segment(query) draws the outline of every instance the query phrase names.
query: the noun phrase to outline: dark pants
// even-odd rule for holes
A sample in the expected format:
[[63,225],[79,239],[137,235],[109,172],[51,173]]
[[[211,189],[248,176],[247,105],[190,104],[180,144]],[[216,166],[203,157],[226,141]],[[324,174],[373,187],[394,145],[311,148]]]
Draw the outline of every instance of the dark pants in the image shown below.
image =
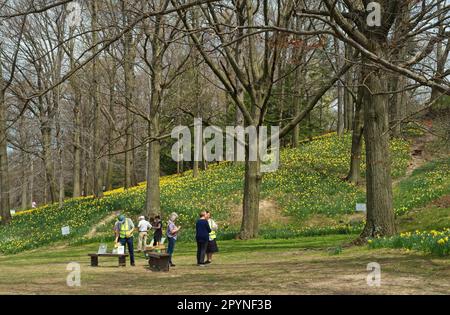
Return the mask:
[[170,264],[172,264],[172,257],[174,250],[176,240],[174,238],[170,237],[168,237],[168,243],[167,254],[171,255],[170,256],[169,261]]
[[159,245],[161,241],[162,235],[160,231],[159,233],[157,232],[154,233],[154,239],[153,237],[154,242],[154,246]]
[[130,263],[133,264],[135,263],[134,256],[134,252],[133,237],[129,238],[120,238],[119,241],[122,246],[126,246],[128,249],[128,250],[130,257]]
[[207,247],[208,243],[207,241],[197,241],[197,264],[204,264],[206,252]]

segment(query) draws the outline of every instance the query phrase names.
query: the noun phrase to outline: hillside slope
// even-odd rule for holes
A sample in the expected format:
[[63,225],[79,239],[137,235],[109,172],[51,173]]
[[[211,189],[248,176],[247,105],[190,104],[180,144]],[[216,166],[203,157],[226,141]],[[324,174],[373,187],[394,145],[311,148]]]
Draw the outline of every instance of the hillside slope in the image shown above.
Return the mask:
[[[347,173],[351,140],[350,134],[340,137],[331,134],[305,144],[297,149],[282,149],[280,169],[276,172],[264,175],[261,200],[269,200],[277,206],[278,213],[272,213],[273,218],[265,221],[261,228],[261,236],[267,238],[300,236],[358,232],[362,225],[360,217],[354,225],[354,213],[355,203],[364,201],[364,192],[362,187],[358,187],[341,180]],[[142,213],[145,200],[145,183],[138,186],[125,191],[121,188],[105,193],[105,197],[99,200],[89,197],[68,200],[60,210],[57,205],[49,205],[30,211],[26,211],[15,216],[10,226],[0,227],[0,253],[14,253],[66,239],[73,243],[94,241],[85,237],[97,223],[115,211],[121,210],[134,218]],[[243,182],[243,166],[234,166],[229,163],[214,164],[197,178],[193,178],[191,172],[161,178],[161,201],[163,218],[174,211],[180,215],[179,222],[183,227],[182,240],[191,240],[193,236],[192,226],[200,209],[210,209],[221,226],[219,237],[223,239],[233,238],[239,227],[233,217],[241,202]],[[436,171],[442,176],[430,183],[424,192],[427,197],[412,202],[406,197],[410,190],[399,187],[395,195],[395,205],[397,213],[403,213],[431,199],[429,191],[440,180],[442,189],[432,194],[432,199],[449,192],[450,175],[447,169]],[[404,176],[410,159],[408,142],[394,139],[391,143],[392,157],[392,174],[394,178]],[[94,240],[110,239],[111,228],[108,224],[96,230]],[[71,226],[71,235],[63,237],[61,234],[61,226]],[[318,224],[314,224],[314,218],[326,218]]]

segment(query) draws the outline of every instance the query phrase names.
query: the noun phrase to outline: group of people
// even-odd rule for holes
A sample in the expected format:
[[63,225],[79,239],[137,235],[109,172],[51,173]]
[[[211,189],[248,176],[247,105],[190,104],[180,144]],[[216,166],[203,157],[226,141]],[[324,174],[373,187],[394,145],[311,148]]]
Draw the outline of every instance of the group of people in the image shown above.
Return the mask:
[[147,246],[147,242],[149,231],[153,229],[154,230],[153,239],[153,246],[156,246],[160,244],[162,239],[162,224],[161,219],[159,215],[158,215],[150,219],[149,223],[144,216],[139,216],[138,228],[139,232],[138,241],[138,247],[137,251],[140,252]]
[[[204,266],[212,262],[212,257],[214,253],[218,252],[218,248],[216,240],[216,232],[218,228],[217,224],[215,222],[211,217],[211,213],[208,211],[201,211],[200,217],[197,221],[196,226],[197,255],[197,266]],[[205,255],[207,259],[205,262]]]
[[[210,211],[201,211],[200,217],[197,221],[196,226],[197,254],[197,266],[204,266],[212,262],[212,258],[214,253],[218,252],[218,247],[216,241],[216,233],[218,229],[216,222],[212,219]],[[119,215],[117,221],[114,226],[115,238],[115,243],[123,246],[127,248],[129,253],[131,266],[135,266],[134,247],[134,239],[133,235],[136,229],[132,220],[123,215]],[[147,246],[147,242],[149,231],[154,230],[153,239],[153,246],[157,246],[161,244],[162,236],[162,224],[161,217],[158,215],[148,221],[144,216],[140,216],[137,228],[139,232],[138,243],[138,252],[142,251]],[[169,217],[166,234],[168,242],[167,251],[169,255],[169,265],[173,268],[175,265],[172,260],[176,242],[181,226],[176,226],[176,221],[178,217],[177,213],[172,213]]]

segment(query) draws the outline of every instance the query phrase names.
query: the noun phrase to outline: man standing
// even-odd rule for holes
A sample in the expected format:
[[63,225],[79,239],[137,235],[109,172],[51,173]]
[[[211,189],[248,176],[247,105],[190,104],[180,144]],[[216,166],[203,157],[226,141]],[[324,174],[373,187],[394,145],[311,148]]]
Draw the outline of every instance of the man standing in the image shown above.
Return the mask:
[[200,216],[196,223],[196,230],[197,252],[197,265],[200,266],[205,266],[205,259],[206,251],[209,239],[209,234],[211,231],[211,229],[206,218],[206,213],[205,211],[201,211]]
[[139,219],[138,228],[139,232],[138,245],[138,252],[140,252],[146,248],[147,242],[148,232],[152,227],[152,225],[147,220],[146,221],[144,216],[140,216]]
[[135,266],[134,254],[133,241],[133,233],[135,228],[134,224],[131,219],[127,218],[123,215],[119,215],[118,220],[115,225],[114,229],[116,237],[115,242],[119,242],[123,246],[127,246],[130,257],[130,262],[131,266]]

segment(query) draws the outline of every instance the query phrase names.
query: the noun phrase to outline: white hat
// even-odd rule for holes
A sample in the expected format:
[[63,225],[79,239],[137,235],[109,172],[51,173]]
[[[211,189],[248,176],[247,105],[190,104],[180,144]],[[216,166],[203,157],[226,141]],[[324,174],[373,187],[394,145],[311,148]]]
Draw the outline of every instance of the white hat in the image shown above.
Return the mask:
[[144,216],[140,216],[139,219],[140,220],[144,220],[146,218]]

